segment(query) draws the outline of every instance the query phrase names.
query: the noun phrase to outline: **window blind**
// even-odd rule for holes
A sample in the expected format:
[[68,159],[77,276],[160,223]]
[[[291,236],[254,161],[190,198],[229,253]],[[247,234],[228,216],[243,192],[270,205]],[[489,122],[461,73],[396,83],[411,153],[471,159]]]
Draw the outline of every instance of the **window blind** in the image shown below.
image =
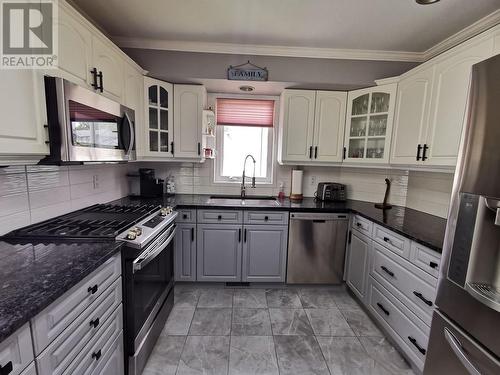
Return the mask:
[[274,100],[232,99],[219,98],[217,101],[216,113],[217,121],[217,125],[249,126],[268,127],[273,127],[274,113]]

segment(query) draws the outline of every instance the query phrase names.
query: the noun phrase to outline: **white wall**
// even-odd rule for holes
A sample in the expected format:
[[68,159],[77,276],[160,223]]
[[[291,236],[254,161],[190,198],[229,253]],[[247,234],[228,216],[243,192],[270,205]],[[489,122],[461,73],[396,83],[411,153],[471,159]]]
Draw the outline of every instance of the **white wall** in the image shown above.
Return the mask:
[[[0,168],[0,234],[4,234],[14,229],[34,223],[97,203],[104,203],[128,195],[127,172],[133,165],[66,166],[61,167],[53,166],[16,166],[4,168]],[[94,187],[94,178],[96,182]]]

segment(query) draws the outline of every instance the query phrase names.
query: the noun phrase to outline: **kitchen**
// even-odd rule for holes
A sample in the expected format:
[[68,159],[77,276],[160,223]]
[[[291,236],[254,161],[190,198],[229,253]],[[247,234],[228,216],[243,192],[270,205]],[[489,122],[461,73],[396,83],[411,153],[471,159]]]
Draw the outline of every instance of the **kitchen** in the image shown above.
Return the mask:
[[[5,0],[1,2],[4,25],[0,97],[1,121],[0,143],[0,374],[422,374],[497,374],[500,370],[500,341],[494,329],[499,323],[499,198],[497,130],[500,63],[500,11],[498,1],[395,0],[290,2],[285,8],[277,2],[204,1],[97,1],[28,1],[21,5]],[[36,57],[36,69],[20,65],[26,56]]]

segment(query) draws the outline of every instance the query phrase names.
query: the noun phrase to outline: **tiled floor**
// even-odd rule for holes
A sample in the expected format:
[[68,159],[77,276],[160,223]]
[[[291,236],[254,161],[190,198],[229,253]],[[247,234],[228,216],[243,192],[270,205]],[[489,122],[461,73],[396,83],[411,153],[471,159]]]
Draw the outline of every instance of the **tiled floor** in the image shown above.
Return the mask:
[[319,287],[258,289],[252,288],[227,288],[221,285],[183,284],[175,286],[175,305],[144,371],[143,375],[196,374],[233,375],[267,374],[292,374],[296,375],[317,374],[371,374],[375,375],[394,374],[413,374],[410,368],[394,348],[384,339],[383,335],[343,287]]

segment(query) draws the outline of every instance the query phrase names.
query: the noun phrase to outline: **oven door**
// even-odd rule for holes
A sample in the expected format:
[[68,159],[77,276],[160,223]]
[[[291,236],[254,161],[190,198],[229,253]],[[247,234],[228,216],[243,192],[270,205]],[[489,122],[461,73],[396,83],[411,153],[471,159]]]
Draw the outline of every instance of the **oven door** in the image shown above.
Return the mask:
[[[135,258],[125,260],[125,303],[127,350],[129,355],[135,354],[146,337],[166,299],[173,290],[173,276],[174,238],[176,230],[175,223],[157,237],[152,243]],[[130,250],[125,247],[125,251]]]

